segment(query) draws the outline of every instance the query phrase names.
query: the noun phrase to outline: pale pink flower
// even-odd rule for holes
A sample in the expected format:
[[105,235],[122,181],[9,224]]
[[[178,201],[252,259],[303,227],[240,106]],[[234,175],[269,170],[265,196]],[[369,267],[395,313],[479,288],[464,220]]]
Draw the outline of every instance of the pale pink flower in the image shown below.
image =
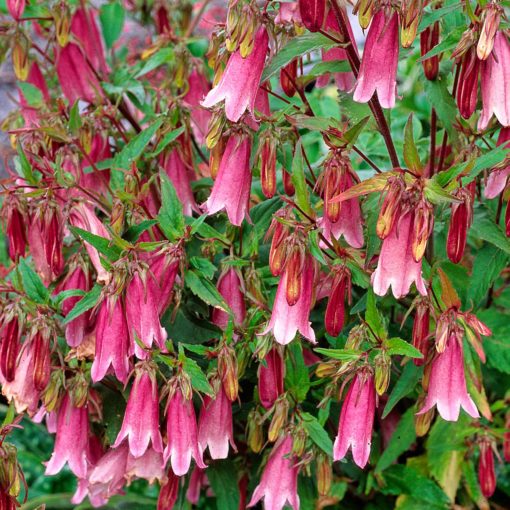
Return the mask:
[[373,274],[371,280],[375,294],[383,297],[391,286],[394,297],[398,299],[408,294],[412,283],[416,284],[417,289],[421,295],[426,295],[427,291],[422,275],[422,261],[416,262],[413,257],[412,248],[412,239],[414,224],[414,212],[406,212],[395,224],[390,233],[383,241],[377,268]]
[[201,106],[200,102],[210,90],[210,85],[204,73],[198,71],[197,68],[194,68],[188,77],[188,91],[183,99],[183,103],[190,108],[191,124],[196,141],[201,145],[205,143],[205,138],[208,131],[208,124],[211,116],[210,112]]
[[186,498],[191,504],[196,505],[198,504],[202,487],[206,485],[208,481],[206,475],[206,470],[195,466],[190,476],[188,487],[186,494]]
[[[506,185],[508,177],[510,174],[510,164],[503,168],[492,170],[488,178],[484,192],[484,196],[489,199],[495,198],[497,196],[503,191]],[[497,146],[505,144],[507,149],[510,149],[510,127],[506,128],[502,128],[498,137]]]
[[147,480],[151,485],[156,481],[161,481],[165,479],[164,465],[162,452],[157,451],[150,446],[141,457],[136,457],[130,454],[128,456],[125,475],[128,483],[133,479],[139,478]]
[[291,436],[287,434],[279,439],[273,448],[263,472],[259,485],[255,489],[248,507],[255,506],[263,497],[265,510],[282,510],[287,504],[295,510],[299,510],[300,504],[300,500],[297,491],[297,482],[299,467],[295,465],[297,460],[292,457],[292,449],[293,441]]
[[354,91],[353,100],[359,102],[368,102],[376,91],[382,108],[391,108],[395,105],[396,91],[396,78],[398,61],[399,41],[399,25],[397,11],[387,16],[383,8],[373,16],[365,45],[357,81]]
[[[244,321],[246,314],[246,308],[244,300],[243,285],[241,278],[237,270],[233,267],[228,267],[219,277],[217,286],[218,290],[233,313],[235,326],[240,326]],[[212,322],[220,328],[224,330],[227,328],[229,320],[229,313],[215,307],[212,312]]]
[[462,332],[458,336],[454,331],[450,336],[443,354],[437,354],[432,363],[427,396],[423,408],[416,414],[423,414],[436,405],[439,413],[444,420],[451,421],[458,421],[461,406],[472,418],[479,418],[479,413],[467,390],[464,369],[464,363],[462,341]]
[[350,447],[352,450],[353,460],[360,468],[364,468],[368,461],[370,454],[373,425],[375,409],[375,389],[373,375],[361,372],[355,375],[355,377],[350,386],[344,401],[340,415],[338,434],[334,442],[333,457],[335,461],[343,459]]
[[151,441],[153,450],[160,453],[164,450],[159,425],[159,403],[157,381],[154,369],[146,364],[141,364],[135,368],[135,379],[130,392],[122,426],[113,445],[114,448],[118,447],[126,437],[127,438],[131,455],[136,458],[141,457],[147,450]]
[[218,84],[210,91],[202,102],[203,107],[211,107],[225,99],[225,110],[227,118],[236,123],[247,109],[254,115],[255,102],[268,48],[268,36],[265,28],[261,27],[256,34],[253,51],[246,58],[242,57],[239,50],[231,55],[224,72]]
[[494,41],[494,48],[489,57],[481,63],[481,91],[483,108],[478,123],[478,130],[485,130],[493,114],[504,127],[510,126],[510,44],[507,37],[503,31],[497,31]]
[[224,209],[227,213],[230,223],[236,226],[240,226],[245,216],[249,222],[248,211],[252,176],[250,166],[251,141],[249,137],[232,135],[228,140],[210,196],[202,207],[206,213],[210,215]]
[[258,374],[258,389],[260,401],[263,407],[267,409],[271,408],[280,395],[284,393],[284,373],[285,369],[283,359],[276,348],[272,348],[265,357],[263,362],[259,363]]
[[54,450],[50,460],[46,463],[46,475],[54,475],[61,471],[61,470],[67,462],[72,472],[79,478],[84,478],[87,473],[87,464],[88,442],[89,427],[87,407],[83,406],[79,408],[74,406],[69,395],[70,394],[66,394],[58,412],[56,436]]

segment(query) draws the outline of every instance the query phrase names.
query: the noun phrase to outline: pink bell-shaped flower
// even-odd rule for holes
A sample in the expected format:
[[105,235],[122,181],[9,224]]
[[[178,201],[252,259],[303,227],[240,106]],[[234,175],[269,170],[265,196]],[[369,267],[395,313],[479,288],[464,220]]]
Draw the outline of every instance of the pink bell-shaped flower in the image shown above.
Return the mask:
[[[232,311],[234,316],[234,322],[236,326],[241,325],[244,321],[246,314],[246,308],[244,300],[243,285],[238,271],[234,267],[229,267],[220,274],[217,287],[219,292],[225,300],[225,301]],[[229,317],[228,313],[215,307],[212,312],[212,322],[224,331],[228,325]]]
[[271,408],[279,397],[284,391],[284,374],[285,368],[283,360],[277,348],[273,347],[267,354],[264,359],[264,363],[259,363],[258,374],[258,389],[260,402],[265,409]]
[[[508,177],[510,174],[510,164],[503,168],[492,170],[488,178],[484,192],[484,196],[489,199],[495,198],[497,196],[503,191],[506,185]],[[501,128],[497,141],[497,147],[505,144],[507,149],[510,149],[510,127]]]

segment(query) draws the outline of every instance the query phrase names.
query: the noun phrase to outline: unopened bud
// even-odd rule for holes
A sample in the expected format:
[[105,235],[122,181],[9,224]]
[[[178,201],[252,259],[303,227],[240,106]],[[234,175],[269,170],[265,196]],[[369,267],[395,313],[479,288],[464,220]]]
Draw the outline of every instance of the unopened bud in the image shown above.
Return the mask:
[[325,362],[322,362],[318,364],[315,370],[316,377],[323,378],[330,377],[334,376],[337,372],[339,367],[337,361],[329,361]]
[[282,177],[285,195],[292,196],[295,194],[295,188],[293,183],[292,182],[292,178],[290,173],[288,172],[282,167]]
[[212,178],[215,179],[219,170],[220,164],[222,159],[226,144],[225,137],[221,137],[218,141],[210,151],[209,162],[209,167],[210,173]]
[[62,47],[64,47],[68,44],[71,22],[71,15],[69,7],[66,2],[59,2],[53,13],[53,15],[55,26],[55,31],[58,44]]
[[259,157],[260,163],[260,176],[263,195],[267,198],[272,198],[276,192],[276,139],[269,133],[264,139],[262,143]]
[[298,67],[298,61],[299,60],[295,59],[281,69],[280,74],[280,83],[281,87],[285,94],[289,97],[293,97],[296,92],[297,75]]
[[110,225],[113,231],[118,234],[122,232],[124,224],[125,208],[123,202],[116,197],[113,202],[113,203],[110,221]]
[[349,333],[345,346],[346,349],[358,350],[363,342],[366,338],[366,326],[361,324],[352,328]]
[[375,363],[375,388],[378,395],[384,394],[388,388],[390,382],[391,374],[391,358],[385,351],[381,351],[376,357],[374,361]]
[[17,458],[17,450],[15,446],[4,441],[0,447],[0,492],[6,491],[9,496],[15,498],[19,495],[21,488],[20,470]]
[[282,273],[286,256],[285,243],[284,241],[287,236],[288,232],[287,228],[280,222],[276,219],[274,219],[270,230],[273,230],[273,234],[269,256],[269,266],[273,275],[278,276]]
[[307,0],[299,0],[299,6],[302,22],[309,31],[313,32],[317,32],[322,29],[324,22],[326,10],[326,0],[317,0],[313,1]]
[[89,386],[88,382],[85,376],[82,372],[78,372],[72,380],[69,388],[71,400],[74,406],[78,408],[83,407],[87,403]]
[[421,366],[426,360],[429,347],[430,325],[430,305],[425,300],[420,300],[416,308],[416,313],[414,319],[413,325],[412,340],[413,346],[421,352],[424,358],[414,358],[413,361],[416,366]]
[[32,344],[32,357],[34,365],[33,380],[35,388],[39,391],[43,391],[46,387],[49,381],[50,375],[50,348],[48,335],[41,333],[43,332],[38,331],[31,340]]
[[308,437],[308,435],[304,427],[300,425],[293,434],[293,438],[292,451],[293,455],[297,457],[302,457],[306,446],[306,442]]
[[344,327],[345,317],[345,305],[346,297],[350,302],[351,290],[351,281],[350,272],[346,266],[343,266],[337,270],[333,279],[331,290],[325,313],[325,328],[329,335],[337,337]]
[[[440,26],[439,22],[435,22],[433,25],[426,28],[420,33],[420,49],[422,58],[430,51],[439,43]],[[439,54],[422,61],[422,64],[426,78],[431,81],[437,78],[439,71]]]
[[304,259],[301,248],[296,245],[289,256],[285,265],[285,269],[287,278],[286,283],[286,297],[288,305],[291,306],[295,305],[301,296],[302,286],[303,263]]
[[7,382],[12,382],[15,377],[17,359],[20,347],[20,324],[17,316],[13,316],[10,320],[3,325],[0,336],[1,340],[0,349],[0,371]]
[[287,422],[288,413],[289,407],[289,403],[287,399],[286,394],[282,394],[274,404],[274,411],[273,416],[271,422],[269,426],[268,435],[268,441],[273,442],[277,440],[281,430],[283,429]]
[[416,37],[419,22],[420,22],[422,10],[422,0],[403,0],[402,5],[401,34],[401,43],[404,48],[410,47]]
[[494,494],[496,486],[496,478],[494,462],[494,455],[492,441],[488,438],[483,438],[479,443],[479,447],[480,453],[478,467],[478,474],[479,482],[482,493],[486,498],[490,498]]
[[433,209],[432,205],[422,199],[417,205],[414,211],[414,217],[411,243],[413,259],[417,262],[421,260],[425,252],[428,239],[432,233],[434,220]]
[[60,390],[64,387],[64,379],[63,372],[59,370],[54,370],[51,374],[49,382],[44,391],[42,395],[42,401],[45,408],[47,412],[53,412],[58,408],[60,401],[62,395]]
[[15,74],[20,81],[24,81],[27,79],[29,71],[29,61],[28,54],[29,56],[30,43],[27,37],[22,32],[18,32],[14,40],[14,43],[12,51],[12,61]]
[[364,30],[368,28],[370,24],[373,15],[374,9],[374,0],[358,0],[354,9],[353,8],[353,13],[358,15],[358,20],[361,27]]
[[[422,414],[415,414],[414,419],[415,430],[417,437],[424,437],[428,432],[435,413],[435,409],[431,407],[431,409]],[[421,394],[417,401],[416,408],[421,409],[425,401],[425,396]]]
[[321,453],[317,459],[317,489],[320,496],[325,496],[330,492],[332,481],[332,467],[331,462],[328,456]]
[[259,453],[262,449],[264,442],[262,423],[262,417],[258,411],[252,410],[248,416],[248,420],[247,424],[248,428],[248,436],[247,441],[250,448],[254,453]]
[[250,55],[254,47],[255,39],[254,35],[257,31],[258,25],[256,18],[252,15],[248,7],[244,10],[244,14],[247,15],[247,20],[245,17],[243,30],[242,34],[240,38],[239,51],[242,57],[245,58]]
[[401,201],[402,195],[405,189],[405,181],[399,176],[397,177],[390,177],[387,182],[386,189],[387,190],[383,202],[377,221],[376,230],[378,237],[383,240],[390,234],[401,209]]
[[223,113],[215,112],[211,117],[208,126],[208,133],[206,137],[206,145],[208,149],[214,148],[219,141],[223,133],[226,121]]
[[221,349],[218,358],[218,372],[221,378],[224,390],[229,400],[233,401],[237,400],[239,387],[238,384],[238,377],[237,362],[235,352],[233,349],[224,345]]
[[495,36],[500,24],[501,14],[501,8],[498,2],[491,2],[484,11],[483,16],[483,23],[477,47],[477,55],[479,59],[486,60],[490,55],[493,49]]

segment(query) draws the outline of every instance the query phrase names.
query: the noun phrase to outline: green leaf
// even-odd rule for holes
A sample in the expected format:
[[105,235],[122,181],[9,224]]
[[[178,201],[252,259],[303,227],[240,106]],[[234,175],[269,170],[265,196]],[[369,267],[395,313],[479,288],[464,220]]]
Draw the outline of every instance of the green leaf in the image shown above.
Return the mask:
[[162,230],[169,240],[173,241],[181,237],[184,233],[185,227],[185,223],[182,204],[178,197],[175,189],[168,175],[162,170],[160,171],[161,195],[162,204],[158,215],[158,219]]
[[440,54],[444,52],[452,49],[456,47],[463,32],[466,28],[457,28],[450,33],[438,44],[418,60],[423,61],[427,59]]
[[83,297],[86,293],[87,292],[81,289],[70,289],[61,292],[52,299],[53,303],[58,307],[64,301],[69,298],[74,297]]
[[409,117],[405,127],[404,135],[403,154],[405,162],[409,170],[415,173],[420,173],[423,167],[421,163],[416,145],[414,140],[413,127],[413,113]]
[[407,356],[413,358],[423,358],[423,354],[410,343],[400,338],[395,337],[389,339],[384,342],[384,346],[386,347],[388,354],[393,355],[398,355]]
[[99,284],[95,284],[91,290],[85,294],[81,300],[79,300],[67,315],[63,321],[64,326],[70,322],[95,306],[99,300],[101,293],[103,287]]
[[78,135],[80,129],[82,125],[79,109],[79,102],[77,99],[73,105],[70,110],[69,117],[69,129],[75,136]]
[[131,243],[135,243],[139,238],[141,234],[159,222],[156,220],[145,220],[137,225],[133,225],[127,229],[124,235],[124,239]]
[[459,202],[458,198],[447,191],[439,184],[438,174],[431,179],[426,179],[425,181],[424,194],[428,201],[435,205],[440,205],[449,204],[453,202]]
[[342,61],[326,61],[315,64],[307,75],[308,76],[319,76],[328,73],[340,73],[351,72],[351,67],[347,60]]
[[114,245],[112,239],[107,239],[77,227],[69,227],[70,231],[77,237],[81,238],[95,248],[102,254],[107,257],[109,261],[114,261],[118,260],[122,251],[118,246]]
[[239,506],[240,498],[238,483],[237,484],[239,471],[232,460],[218,460],[209,464],[207,471],[207,477],[216,498],[216,506],[218,510],[238,510]]
[[370,116],[365,116],[354,125],[346,131],[341,135],[337,136],[330,133],[329,132],[328,137],[329,141],[339,148],[351,147],[355,143],[359,136],[362,132],[370,119]]
[[37,180],[34,175],[31,165],[22,148],[21,144],[17,144],[18,158],[15,158],[15,166],[16,170],[20,176],[24,178],[29,184],[33,185],[37,184]]
[[173,47],[165,47],[160,49],[150,56],[139,71],[135,74],[134,78],[139,78],[154,70],[162,65],[169,64],[173,63],[175,59],[175,55]]
[[169,132],[165,134],[158,144],[154,152],[150,153],[148,157],[154,157],[160,154],[167,146],[178,138],[184,131],[184,126],[182,126]]
[[317,419],[312,415],[306,412],[302,412],[300,415],[303,420],[304,426],[308,434],[314,443],[326,453],[327,455],[332,456],[333,452],[333,444],[328,434],[324,429]]
[[195,219],[190,217],[186,217],[186,224],[191,226],[190,234],[193,235],[197,233],[205,239],[216,239],[221,241],[226,244],[230,244],[228,238],[223,234],[204,221],[208,216],[207,214],[203,214],[203,215]]
[[318,353],[336,360],[345,361],[353,361],[359,359],[363,352],[352,349],[335,349],[319,348],[315,348],[314,351]]
[[489,217],[487,208],[480,207],[476,209],[473,223],[471,227],[471,233],[480,239],[488,242],[510,255],[510,242],[501,227],[500,227]]
[[414,407],[410,407],[401,417],[392,435],[389,443],[387,447],[383,452],[378,461],[376,467],[375,472],[380,473],[389,467],[403,453],[407,450],[416,439],[416,435],[414,423],[414,417],[415,411]]
[[265,236],[272,220],[274,214],[281,206],[281,200],[277,197],[261,202],[251,209],[250,214],[253,224],[253,234],[257,239]]
[[196,361],[185,356],[183,364],[183,369],[186,374],[190,377],[191,383],[195,390],[206,394],[214,397],[214,392],[207,378],[202,370]]
[[483,346],[486,354],[488,366],[506,374],[510,374],[510,314],[491,308],[477,313],[477,317],[491,329],[492,335],[483,339]]
[[384,339],[388,336],[384,326],[382,317],[377,307],[375,294],[371,288],[367,291],[367,301],[366,306],[365,319],[371,330],[374,332],[378,339]]
[[114,1],[113,3],[105,4],[101,6],[99,15],[102,28],[103,36],[107,48],[111,49],[116,40],[118,39],[122,32],[125,18],[125,13],[124,9],[119,1]]
[[186,272],[185,281],[188,288],[198,297],[207,304],[216,308],[220,308],[228,313],[232,313],[221,295],[213,284],[208,280],[200,277],[197,273],[192,270]]
[[328,49],[338,45],[334,41],[319,33],[305,33],[305,34],[291,39],[285,46],[278,51],[265,68],[261,80],[262,83],[267,80],[295,58],[319,49]]
[[198,272],[206,278],[210,280],[212,279],[217,269],[215,265],[211,263],[208,259],[201,257],[191,257],[190,260],[191,265],[196,268]]
[[48,290],[44,285],[38,274],[29,266],[24,258],[19,260],[18,268],[20,272],[24,289],[28,297],[37,303],[43,304],[48,302],[50,294]]
[[310,387],[310,383],[308,369],[305,364],[302,352],[302,348],[300,342],[295,341],[287,346],[287,349],[289,354],[286,359],[285,387],[295,398],[299,402],[304,401]]
[[34,108],[40,108],[43,104],[43,95],[40,89],[34,85],[28,82],[24,82],[18,81],[17,85],[20,89],[28,105]]
[[424,12],[423,17],[419,25],[418,32],[420,33],[428,27],[435,23],[436,21],[440,21],[444,16],[450,13],[461,9],[462,3],[460,2],[453,2],[448,5],[445,5],[439,8],[436,8],[438,4],[431,4],[424,8]]
[[292,164],[292,182],[295,188],[295,200],[300,209],[309,216],[315,216],[310,203],[310,198],[307,186],[304,168],[304,160],[302,150],[301,140],[300,139],[296,145],[295,152]]
[[382,417],[384,419],[401,399],[413,392],[421,376],[422,368],[417,366],[411,362],[407,362],[389,397],[383,412]]
[[437,80],[424,80],[425,82],[424,86],[427,99],[429,104],[434,105],[438,117],[448,133],[451,140],[457,140],[458,134],[453,125],[458,112],[455,102],[450,92],[447,90],[446,79],[444,75],[440,75]]

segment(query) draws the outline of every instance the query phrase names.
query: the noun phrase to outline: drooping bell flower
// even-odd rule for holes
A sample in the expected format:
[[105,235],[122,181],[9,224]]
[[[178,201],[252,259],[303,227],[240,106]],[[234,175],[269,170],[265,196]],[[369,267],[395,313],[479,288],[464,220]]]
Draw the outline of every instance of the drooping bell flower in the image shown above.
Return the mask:
[[106,75],[108,72],[108,67],[106,63],[102,41],[96,21],[96,12],[92,9],[78,8],[73,15],[71,22],[71,32],[79,42],[83,50],[84,54],[98,74]]
[[138,343],[139,342],[148,349],[151,349],[154,343],[161,349],[165,350],[165,343],[167,336],[166,331],[161,325],[159,317],[158,302],[157,303],[158,294],[155,281],[145,264],[138,262],[134,262],[135,266],[133,267],[131,277],[127,286],[125,294],[125,309],[128,331],[131,339],[129,352],[136,355],[139,359],[145,359],[148,355]]
[[10,14],[16,21],[20,20],[22,16],[25,9],[26,4],[26,0],[6,0],[6,5],[8,10]]
[[227,213],[230,223],[239,227],[245,217],[249,220],[248,211],[252,176],[250,168],[251,141],[249,137],[244,135],[232,135],[229,139],[222,157],[218,173],[212,189],[211,194],[203,206],[206,213],[210,215],[224,209]]
[[169,398],[167,409],[167,444],[163,455],[165,465],[170,458],[171,468],[177,476],[183,476],[188,472],[191,462],[192,457],[200,468],[206,468],[202,458],[202,450],[198,441],[197,423],[192,400],[184,395],[180,387],[176,385],[172,395]]
[[421,352],[424,358],[415,358],[413,359],[415,366],[422,366],[426,360],[430,345],[430,313],[431,305],[427,298],[417,298],[416,310],[413,324],[412,341],[413,346]]
[[510,89],[510,44],[506,35],[503,31],[497,31],[494,41],[494,48],[488,58],[481,63],[481,81],[482,111],[478,123],[478,130],[485,130],[493,114],[494,114],[502,126],[506,127],[510,126],[510,96],[508,92]]
[[208,446],[210,455],[212,459],[223,459],[227,458],[229,449],[229,443],[233,450],[237,451],[233,437],[232,404],[226,395],[222,383],[216,385],[215,398],[205,396],[199,419],[198,428],[198,442],[202,451],[204,452]]
[[496,487],[496,476],[494,462],[494,454],[492,442],[489,438],[483,438],[479,443],[478,478],[481,490],[484,497],[489,498],[494,494]]
[[330,335],[336,337],[343,329],[345,321],[345,304],[346,298],[350,303],[351,295],[351,276],[347,266],[335,266],[334,269],[333,279],[326,309],[324,321],[326,330]]
[[[478,96],[478,82],[480,67],[480,61],[477,56],[475,47],[470,47],[464,54],[459,64],[461,67],[458,80],[456,99],[457,105],[462,118],[469,119],[475,110]],[[492,114],[492,109],[490,112],[487,110],[488,117],[487,122]],[[479,120],[479,130],[480,128],[480,122]]]
[[259,485],[255,489],[247,507],[255,506],[263,497],[264,501],[264,508],[267,510],[282,510],[287,504],[294,510],[299,510],[300,504],[300,500],[297,491],[297,481],[299,468],[296,464],[297,459],[292,456],[293,441],[291,435],[287,434],[280,438],[273,448],[263,472]]
[[167,481],[161,486],[158,498],[157,506],[157,510],[172,510],[177,500],[179,493],[180,477],[176,476],[170,467],[167,474]]
[[98,309],[95,330],[96,343],[94,360],[91,369],[91,377],[93,382],[97,382],[103,379],[111,367],[119,381],[126,383],[129,371],[128,344],[129,334],[123,305],[121,299],[112,294],[106,294]]
[[415,262],[412,251],[412,239],[414,228],[414,211],[404,212],[393,227],[389,235],[383,241],[377,268],[370,279],[375,293],[383,297],[391,286],[394,298],[398,299],[408,294],[412,283],[416,284],[417,289],[421,295],[426,295],[427,293],[421,270],[422,262]]
[[452,203],[451,210],[451,215],[446,244],[448,257],[452,262],[456,264],[460,262],[463,256],[466,244],[468,231],[473,219],[473,206],[476,190],[476,181],[472,181],[466,188],[461,188],[457,193],[457,197],[461,202]]
[[399,25],[397,12],[388,13],[383,9],[376,13],[372,20],[365,45],[357,81],[354,91],[353,100],[359,102],[368,102],[376,91],[382,108],[394,108],[396,95],[396,78],[398,61],[399,41]]
[[160,163],[163,168],[170,179],[175,189],[177,195],[183,206],[184,215],[191,216],[193,211],[198,211],[198,207],[196,203],[190,183],[194,178],[193,171],[187,168],[184,160],[179,148],[175,148],[161,156]]
[[370,455],[372,434],[376,401],[376,396],[373,375],[365,370],[356,374],[351,383],[343,404],[340,415],[338,434],[335,440],[333,450],[333,457],[335,461],[343,459],[351,447],[354,462],[363,469],[367,463]]
[[298,59],[293,59],[290,63],[283,67],[280,71],[280,85],[284,93],[289,97],[293,97],[296,92],[297,77],[298,67]]
[[206,76],[195,67],[188,77],[188,91],[184,97],[183,102],[190,110],[191,124],[196,141],[201,145],[205,143],[205,138],[208,131],[208,125],[212,114],[200,104],[201,100],[207,95],[210,90],[210,86]]
[[66,394],[63,399],[61,407],[58,412],[57,428],[54,451],[48,463],[47,461],[45,475],[53,475],[58,474],[67,462],[72,472],[79,478],[85,478],[87,474],[87,459],[89,427],[87,406],[75,407],[69,394]]
[[206,470],[202,469],[195,465],[189,478],[188,487],[186,493],[186,497],[187,501],[193,505],[197,505],[199,501],[201,491],[204,486],[208,484],[208,482],[206,474]]
[[[78,202],[71,210],[69,217],[69,221],[71,225],[80,228],[100,237],[107,239],[111,237],[109,233],[96,215],[92,207],[88,204],[84,202]],[[85,247],[88,253],[92,263],[97,273],[97,278],[98,282],[105,283],[109,282],[109,273],[103,266],[101,263],[99,253],[96,248],[85,241]]]
[[430,374],[427,397],[422,408],[417,414],[424,414],[436,404],[439,413],[444,420],[457,422],[461,406],[472,418],[479,418],[478,411],[466,388],[462,341],[462,332],[454,328],[448,339],[444,352],[437,354],[432,363]]
[[496,35],[499,28],[502,10],[500,4],[494,1],[487,4],[486,5],[483,11],[483,22],[477,46],[477,55],[480,60],[487,60],[492,52]]
[[298,0],[300,15],[302,22],[309,31],[314,32],[319,32],[322,28],[324,23],[326,8],[326,0]]
[[46,387],[49,381],[51,368],[50,360],[51,354],[51,341],[52,333],[50,329],[39,324],[34,324],[28,338],[27,342],[30,342],[32,354],[33,366],[33,379],[34,387],[39,391],[43,391]]
[[258,389],[260,402],[265,409],[270,409],[274,404],[278,398],[284,391],[284,378],[285,368],[283,360],[277,348],[273,347],[266,355],[263,362],[259,362],[258,373]]
[[[335,47],[328,50],[322,50],[322,62],[343,62],[348,63],[348,55],[345,49],[339,47]],[[351,70],[346,72],[338,72],[334,73],[334,77],[337,88],[341,91],[349,91],[353,87],[355,80]],[[340,35],[340,29],[333,9],[330,9],[327,15],[324,30],[332,33],[336,36]],[[330,72],[318,77],[316,84],[318,88],[326,87],[329,82],[330,78]],[[348,17],[344,16],[350,38],[354,45],[356,52],[358,51],[356,46],[355,39]]]
[[275,24],[279,25],[292,24],[296,24],[303,25],[300,12],[299,5],[299,1],[294,1],[290,2],[279,2],[279,10],[277,15],[275,18]]
[[[80,259],[72,262],[68,273],[64,279],[58,285],[55,294],[62,292],[72,290],[82,290],[86,292],[90,289],[90,280],[88,266]],[[65,337],[67,342],[70,347],[76,347],[81,344],[85,336],[86,329],[90,322],[90,312],[85,312],[68,323],[65,327]],[[64,317],[70,312],[81,298],[80,296],[72,296],[63,300],[61,306],[62,313]]]
[[[505,167],[492,170],[488,178],[484,192],[484,196],[489,199],[494,198],[500,194],[506,186],[508,175],[510,175],[510,164]],[[497,147],[505,144],[506,149],[510,149],[510,127],[501,129],[497,141]]]
[[[440,22],[435,22],[434,24],[425,28],[420,35],[420,45],[421,57],[425,56],[430,51],[439,44],[440,26]],[[433,81],[437,78],[439,71],[439,54],[421,61],[426,79]]]
[[147,480],[149,484],[153,484],[157,481],[163,481],[165,478],[165,473],[162,452],[156,451],[153,447],[149,447],[142,456],[136,457],[131,454],[128,455],[125,477],[129,485],[133,479],[142,479]]
[[268,129],[260,138],[259,151],[256,159],[259,161],[261,186],[263,194],[267,198],[271,198],[276,194],[276,141],[274,135]]
[[18,318],[22,316],[19,309],[16,305],[7,305],[3,312],[1,320],[0,339],[0,372],[6,382],[13,382],[15,378],[19,351],[21,346],[20,340],[21,338],[23,325]]
[[5,224],[4,231],[7,237],[9,257],[14,261],[17,261],[19,257],[25,257],[27,242],[27,234],[26,230],[27,216],[26,206],[23,201],[18,198],[15,194],[8,194],[4,200],[2,213]]
[[[244,321],[246,314],[246,309],[243,290],[244,286],[239,273],[234,267],[227,267],[222,273],[218,280],[217,289],[233,313],[234,324],[239,327]],[[227,328],[229,320],[228,313],[215,307],[212,312],[212,322],[220,328],[224,330]]]
[[298,331],[311,342],[315,344],[315,334],[312,328],[309,319],[309,315],[312,302],[312,298],[315,275],[315,266],[312,256],[306,255],[300,276],[301,281],[300,286],[301,290],[297,301],[294,305],[290,306],[287,300],[287,284],[289,276],[286,269],[280,279],[278,286],[270,320],[268,325],[262,334],[268,334],[271,330],[277,342],[283,345],[290,343],[294,338]]
[[159,405],[158,390],[155,369],[150,363],[141,363],[136,366],[134,371],[135,375],[133,386],[131,390],[121,428],[112,447],[117,448],[127,437],[130,454],[136,458],[141,457],[149,447],[149,443],[152,443],[152,449],[156,452],[163,453],[163,445],[159,427]]
[[60,48],[58,54],[56,64],[56,73],[63,93],[66,97],[71,105],[80,99],[88,102],[93,103],[103,95],[100,83],[86,59],[80,47],[74,43],[68,43],[64,48]]
[[202,106],[210,108],[225,99],[225,112],[228,119],[233,122],[238,122],[242,115],[247,109],[254,115],[255,102],[268,48],[268,37],[265,27],[260,27],[255,36],[253,51],[244,59],[239,49],[231,55],[219,83],[210,91],[202,102]]
[[231,402],[237,401],[239,389],[238,372],[238,366],[236,353],[233,347],[223,342],[217,353],[217,370],[227,397]]

